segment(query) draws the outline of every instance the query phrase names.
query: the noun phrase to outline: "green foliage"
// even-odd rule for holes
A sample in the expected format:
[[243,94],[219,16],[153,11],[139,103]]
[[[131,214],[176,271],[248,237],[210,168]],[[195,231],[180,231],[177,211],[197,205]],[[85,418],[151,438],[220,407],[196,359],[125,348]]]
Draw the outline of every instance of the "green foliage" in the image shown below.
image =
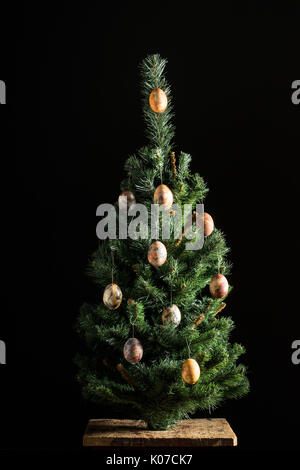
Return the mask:
[[[96,403],[103,404],[118,410],[130,418],[145,419],[151,429],[167,429],[178,420],[187,418],[198,410],[213,410],[227,399],[240,397],[247,393],[249,387],[245,367],[236,363],[244,349],[240,344],[230,344],[229,338],[234,325],[232,319],[223,315],[219,310],[224,299],[210,299],[208,285],[212,276],[219,272],[229,275],[231,266],[227,258],[228,250],[224,234],[216,227],[210,236],[206,237],[201,250],[191,251],[185,249],[186,237],[177,243],[173,232],[170,240],[164,240],[168,253],[167,261],[159,268],[155,268],[148,263],[147,254],[151,239],[104,240],[88,261],[88,274],[98,286],[100,300],[98,305],[83,304],[77,322],[77,329],[84,340],[83,350],[76,358],[78,377],[84,397]],[[172,189],[175,203],[181,205],[203,203],[208,189],[200,174],[192,174],[190,169],[191,155],[182,152],[178,155],[175,179],[170,163],[170,153],[174,133],[171,91],[165,77],[166,60],[157,55],[146,57],[141,66],[143,110],[149,144],[127,159],[124,170],[127,176],[121,183],[121,190],[130,189],[135,193],[137,201],[150,207],[155,189],[162,181]],[[111,282],[112,270],[115,282],[122,288],[123,298],[121,306],[115,311],[108,310],[101,301],[101,296],[106,285]],[[141,363],[130,364],[123,358],[123,345],[132,334],[134,324],[134,336],[140,340],[145,350]],[[181,376],[182,363],[189,355],[188,344],[193,358],[197,360],[201,369],[201,376],[198,382],[192,386],[186,385]],[[162,88],[168,96],[168,109],[159,115],[150,109],[148,102],[151,91],[157,87]],[[176,328],[171,324],[162,325],[161,315],[164,309],[171,301],[171,291],[173,302],[181,309],[182,321]],[[118,363],[126,369],[127,379],[119,372]],[[203,319],[196,325],[196,318]],[[115,255],[112,263],[112,250]]]

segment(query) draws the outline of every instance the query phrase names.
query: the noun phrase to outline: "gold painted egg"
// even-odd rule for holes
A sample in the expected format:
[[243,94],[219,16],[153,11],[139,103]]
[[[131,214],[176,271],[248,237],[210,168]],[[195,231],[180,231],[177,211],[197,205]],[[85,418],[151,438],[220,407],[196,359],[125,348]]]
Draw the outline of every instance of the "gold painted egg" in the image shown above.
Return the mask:
[[162,113],[166,110],[168,102],[166,94],[162,89],[158,88],[157,88],[153,90],[152,91],[149,97],[149,104],[152,110],[157,113]]
[[122,292],[120,288],[117,284],[110,284],[108,285],[107,285],[104,291],[103,297],[103,301],[106,306],[107,307],[111,310],[113,310],[117,309],[120,305],[122,301]]
[[127,210],[131,205],[135,203],[135,197],[133,193],[129,190],[124,190],[120,195],[118,199],[118,201],[119,209],[125,211],[123,210]]
[[196,360],[190,358],[186,360],[185,360],[182,366],[182,377],[185,382],[189,384],[194,384],[199,380],[200,376],[200,369],[199,365]]
[[176,326],[178,326],[181,320],[181,313],[178,307],[174,304],[167,307],[166,308],[163,312],[162,315],[162,320],[163,324],[170,323],[172,323]]
[[169,189],[167,185],[161,184],[156,189],[154,193],[154,203],[158,203],[160,206],[164,207],[165,210],[169,210],[171,207],[173,203],[173,194],[171,190]]
[[148,260],[153,266],[157,267],[162,266],[165,262],[167,258],[167,251],[165,246],[162,242],[158,241],[154,241],[151,245],[148,252]]
[[216,274],[211,280],[209,286],[210,292],[213,297],[218,298],[222,298],[226,296],[228,292],[228,288],[229,288],[228,282],[225,276],[221,274]]
[[131,363],[135,363],[139,362],[142,358],[143,354],[143,348],[141,342],[136,338],[129,338],[126,342],[123,349],[123,353],[124,357],[127,361]]

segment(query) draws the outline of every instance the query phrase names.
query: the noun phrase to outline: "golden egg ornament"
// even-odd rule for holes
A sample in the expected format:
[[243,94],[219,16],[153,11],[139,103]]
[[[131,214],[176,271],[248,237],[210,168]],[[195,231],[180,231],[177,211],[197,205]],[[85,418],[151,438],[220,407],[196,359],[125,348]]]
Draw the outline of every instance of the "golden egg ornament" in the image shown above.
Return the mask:
[[173,201],[173,194],[171,190],[169,189],[167,185],[163,184],[161,184],[155,189],[153,200],[154,198],[154,203],[158,203],[161,206],[166,210],[168,210],[172,207]]
[[135,204],[136,201],[135,198],[134,194],[129,190],[124,190],[120,195],[118,199],[118,205],[120,210],[124,211],[128,210],[131,205]]
[[120,288],[117,284],[111,284],[107,285],[104,291],[103,296],[103,301],[106,306],[107,307],[111,310],[115,310],[115,309],[119,308],[120,305],[122,301],[122,292]]
[[167,258],[167,251],[165,246],[162,242],[158,241],[154,241],[151,245],[148,252],[148,259],[149,263],[156,267],[162,266],[165,262]]
[[212,296],[219,299],[224,297],[227,295],[229,287],[228,282],[226,278],[223,274],[217,273],[211,280],[209,286],[210,292]]
[[167,307],[166,308],[163,312],[162,315],[162,320],[163,324],[170,323],[174,324],[174,326],[178,326],[181,320],[181,313],[178,307],[174,304]]
[[129,338],[124,345],[123,352],[124,357],[128,362],[133,364],[138,362],[142,359],[143,353],[143,348],[141,342],[136,338]]
[[150,107],[154,112],[159,113],[163,113],[166,109],[168,104],[168,100],[166,94],[162,89],[158,88],[155,89],[151,91],[149,98],[149,103]]
[[182,366],[182,377],[184,381],[188,384],[192,385],[196,383],[199,380],[200,376],[200,367],[196,360],[190,358],[186,360],[185,360]]

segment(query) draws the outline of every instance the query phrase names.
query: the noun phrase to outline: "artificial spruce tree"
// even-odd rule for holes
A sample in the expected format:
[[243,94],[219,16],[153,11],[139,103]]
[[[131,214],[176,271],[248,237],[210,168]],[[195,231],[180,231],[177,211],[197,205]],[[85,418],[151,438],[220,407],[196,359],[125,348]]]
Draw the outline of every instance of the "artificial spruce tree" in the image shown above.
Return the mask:
[[[167,429],[178,420],[188,418],[198,410],[213,410],[228,398],[238,398],[247,393],[249,385],[245,373],[245,367],[236,361],[245,350],[241,345],[229,343],[229,336],[234,326],[232,319],[224,315],[225,299],[231,288],[227,289],[226,279],[231,267],[226,258],[228,252],[223,233],[213,225],[213,221],[209,215],[204,221],[204,244],[199,250],[186,250],[185,218],[183,217],[180,237],[171,228],[171,238],[151,238],[150,219],[148,237],[104,239],[99,242],[99,246],[89,261],[88,272],[95,282],[99,293],[99,302],[94,305],[86,303],[82,306],[77,325],[78,330],[85,340],[83,351],[76,359],[78,366],[78,377],[84,396],[89,400],[119,411],[122,417],[146,420],[150,429]],[[182,152],[176,157],[172,148],[174,132],[171,91],[165,77],[166,60],[157,55],[150,55],[141,64],[141,87],[148,144],[126,160],[125,167],[126,178],[121,182],[121,194],[128,196],[126,210],[133,202],[144,204],[150,213],[152,204],[164,202],[164,194],[153,197],[162,182],[165,190],[170,190],[176,208],[189,204],[194,208],[203,202],[208,190],[199,173],[192,174],[190,169],[191,155]],[[162,264],[153,261],[153,246],[158,240],[165,246],[167,256]],[[122,202],[121,198],[115,205],[118,226]],[[171,220],[176,211],[166,205]],[[101,299],[107,285],[108,289],[105,304]],[[197,217],[192,217],[192,226],[197,225]]]

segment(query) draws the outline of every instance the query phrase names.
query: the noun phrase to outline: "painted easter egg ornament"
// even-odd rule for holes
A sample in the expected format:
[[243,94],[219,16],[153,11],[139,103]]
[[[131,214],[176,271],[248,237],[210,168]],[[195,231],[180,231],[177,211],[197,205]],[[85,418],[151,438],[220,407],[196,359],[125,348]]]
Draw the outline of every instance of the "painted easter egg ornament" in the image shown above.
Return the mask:
[[157,203],[166,210],[168,210],[172,207],[173,201],[173,194],[172,192],[167,185],[161,184],[155,189],[153,200],[154,198],[154,203]]
[[219,273],[214,276],[213,277],[210,282],[209,287],[211,295],[216,298],[222,298],[226,296],[228,292],[228,288],[229,288],[228,282],[225,276]]
[[117,284],[108,284],[105,289],[103,295],[103,301],[106,306],[107,307],[111,310],[115,310],[115,309],[119,308],[120,305],[122,301],[122,292],[120,288]]
[[199,365],[196,360],[190,358],[186,360],[185,360],[182,366],[182,377],[184,381],[188,384],[192,385],[196,383],[199,380],[200,376],[200,369]]
[[174,324],[174,326],[178,326],[181,320],[181,313],[178,307],[174,304],[167,307],[166,308],[163,312],[162,315],[162,320],[163,324],[170,323]]
[[149,97],[149,103],[150,107],[154,112],[158,113],[162,113],[166,110],[168,103],[167,97],[165,92],[161,89],[157,88],[153,90],[152,91]]
[[131,207],[131,205],[135,204],[135,197],[133,193],[129,190],[124,190],[120,195],[118,199],[118,203],[119,207],[120,210],[125,211]]
[[128,362],[133,364],[138,362],[142,359],[143,353],[143,348],[141,342],[136,338],[129,338],[124,345],[123,352],[124,357]]
[[149,263],[156,267],[162,266],[165,262],[167,258],[167,251],[165,246],[162,242],[158,241],[154,241],[151,245],[148,252],[148,259]]

